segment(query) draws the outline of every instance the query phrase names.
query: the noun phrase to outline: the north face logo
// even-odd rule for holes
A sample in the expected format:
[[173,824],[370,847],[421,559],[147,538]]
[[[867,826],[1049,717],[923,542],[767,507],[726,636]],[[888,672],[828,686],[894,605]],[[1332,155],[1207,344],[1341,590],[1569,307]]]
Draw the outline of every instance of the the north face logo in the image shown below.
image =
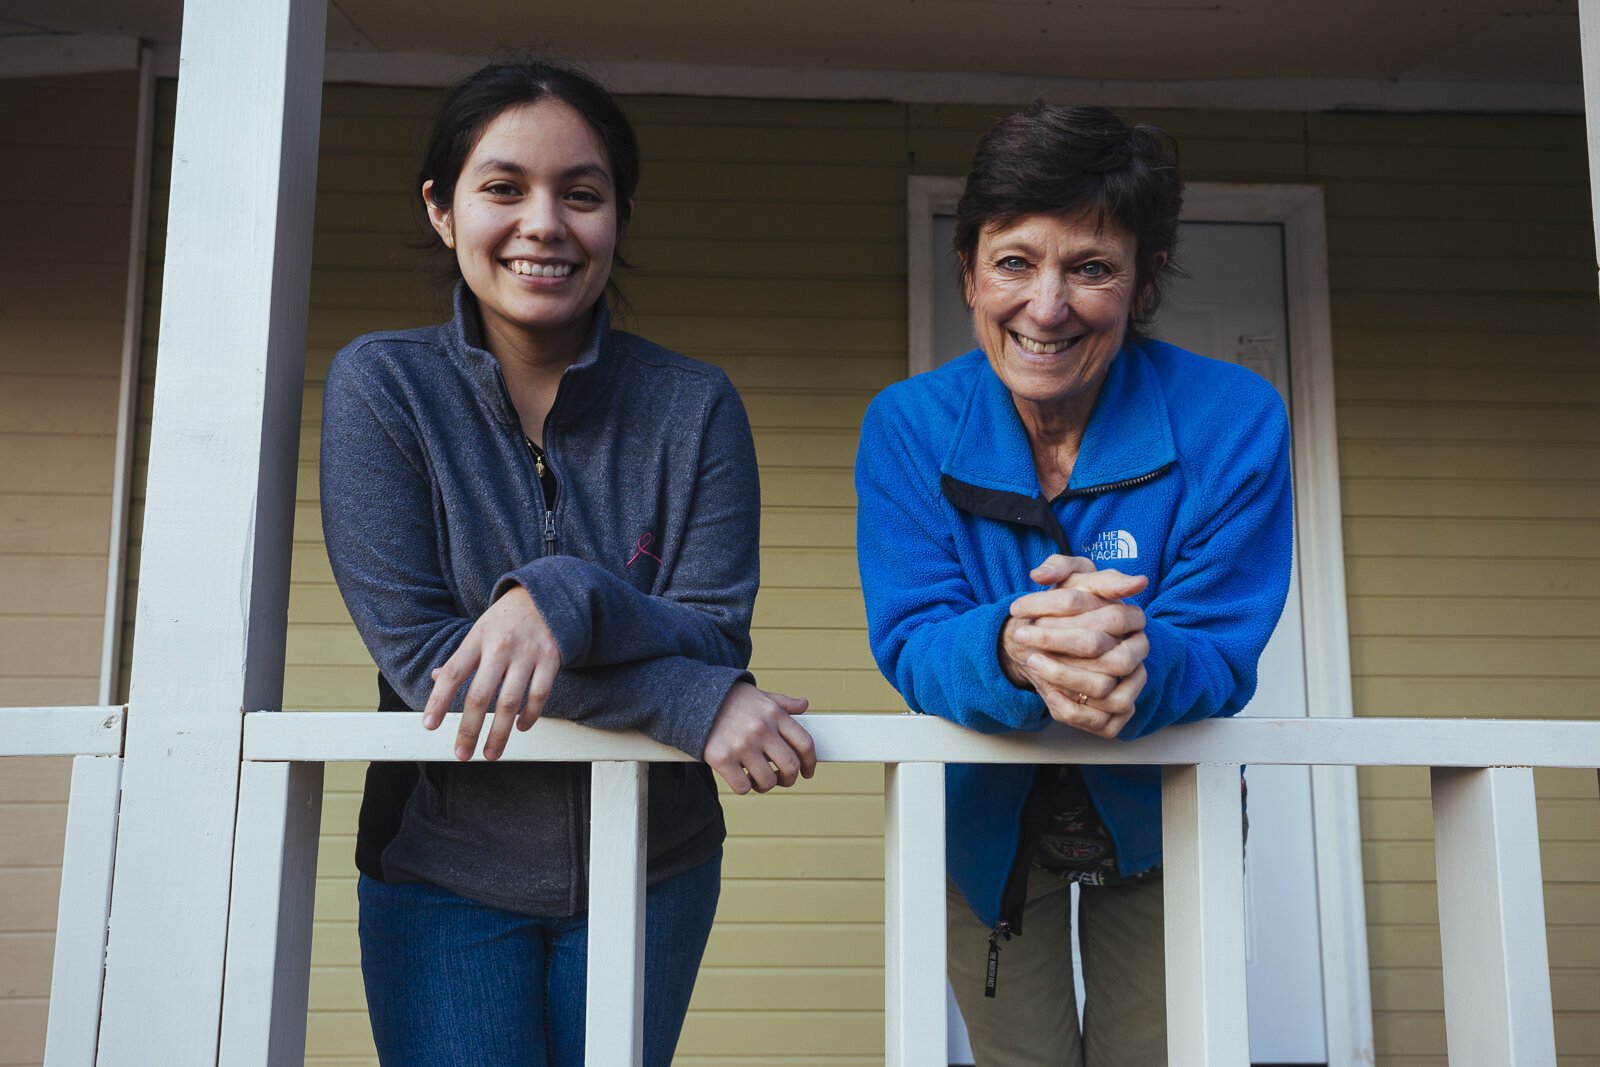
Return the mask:
[[1132,534],[1124,530],[1102,531],[1081,550],[1083,555],[1095,561],[1126,559],[1138,559],[1138,552],[1136,540]]

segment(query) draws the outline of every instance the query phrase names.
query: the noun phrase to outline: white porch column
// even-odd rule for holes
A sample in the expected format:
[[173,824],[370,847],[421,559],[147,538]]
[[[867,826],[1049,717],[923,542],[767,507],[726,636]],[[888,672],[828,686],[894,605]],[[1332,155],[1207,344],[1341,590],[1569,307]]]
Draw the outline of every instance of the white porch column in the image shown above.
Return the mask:
[[1579,0],[1580,30],[1585,107],[1588,136],[1588,155],[1592,202],[1596,235],[1597,260],[1600,260],[1600,0]]
[[99,1052],[100,1065],[210,1066],[216,1063],[244,709],[276,708],[280,705],[326,17],[325,0],[186,0],[184,15],[142,568]]
[[1432,772],[1432,798],[1437,856],[1437,879],[1448,1051],[1453,1067],[1532,1067],[1556,1063],[1551,994],[1534,782],[1531,768],[1435,768]]

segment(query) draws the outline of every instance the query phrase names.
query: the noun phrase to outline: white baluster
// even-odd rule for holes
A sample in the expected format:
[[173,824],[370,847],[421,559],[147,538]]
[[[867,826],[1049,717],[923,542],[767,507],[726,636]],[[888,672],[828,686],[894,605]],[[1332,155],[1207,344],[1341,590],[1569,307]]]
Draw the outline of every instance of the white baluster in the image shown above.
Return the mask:
[[1533,772],[1528,768],[1435,768],[1432,772],[1432,798],[1437,854],[1437,873],[1448,1051],[1452,1067],[1550,1067],[1556,1060]]
[[1202,764],[1165,767],[1163,775],[1163,827],[1166,969],[1169,1063],[1188,1067],[1249,1067],[1246,991],[1240,770],[1236,764]]
[[945,895],[945,843],[944,766],[941,762],[885,765],[886,987],[885,991],[886,1063],[891,1067],[943,1067],[947,1062]]
[[221,1067],[294,1067],[304,1062],[312,933],[324,769],[321,763],[245,762],[241,765],[218,1061]]
[[645,916],[646,809],[648,764],[637,762],[595,762],[592,767],[589,899],[589,936],[586,1005],[586,1055],[587,1063],[638,1067],[642,1062],[642,1034]]
[[44,1063],[48,1067],[92,1067],[95,1059],[104,971],[104,958],[112,881],[122,762],[117,756],[79,756],[74,759],[63,857]]

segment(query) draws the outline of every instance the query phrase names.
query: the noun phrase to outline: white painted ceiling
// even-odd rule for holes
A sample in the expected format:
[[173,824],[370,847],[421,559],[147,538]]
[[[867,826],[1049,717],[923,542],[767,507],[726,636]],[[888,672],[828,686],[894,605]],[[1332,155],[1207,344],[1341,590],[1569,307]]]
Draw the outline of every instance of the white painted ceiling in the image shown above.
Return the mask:
[[[1147,0],[1078,3],[1065,0],[609,0],[330,0],[329,48],[341,51],[483,53],[514,46],[592,60],[635,60],[767,67],[984,73],[1127,80],[1250,78],[1295,79],[1388,79],[1400,82],[1499,82],[1577,84],[1581,79],[1577,0],[1452,0],[1431,4],[1377,0]],[[154,44],[177,44],[181,22],[181,0],[0,0],[0,35],[54,33],[135,36]]]

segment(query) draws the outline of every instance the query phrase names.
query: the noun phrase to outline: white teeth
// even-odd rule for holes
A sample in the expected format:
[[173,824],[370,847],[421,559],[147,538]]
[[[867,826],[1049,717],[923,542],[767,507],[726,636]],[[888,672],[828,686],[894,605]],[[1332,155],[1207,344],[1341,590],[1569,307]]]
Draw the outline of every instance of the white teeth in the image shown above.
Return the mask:
[[511,270],[520,275],[550,278],[557,278],[569,276],[574,270],[572,264],[543,265],[524,260],[510,260],[509,265]]
[[1047,343],[1039,342],[1014,332],[1012,336],[1023,350],[1033,354],[1056,354],[1070,347],[1074,341],[1069,340]]

